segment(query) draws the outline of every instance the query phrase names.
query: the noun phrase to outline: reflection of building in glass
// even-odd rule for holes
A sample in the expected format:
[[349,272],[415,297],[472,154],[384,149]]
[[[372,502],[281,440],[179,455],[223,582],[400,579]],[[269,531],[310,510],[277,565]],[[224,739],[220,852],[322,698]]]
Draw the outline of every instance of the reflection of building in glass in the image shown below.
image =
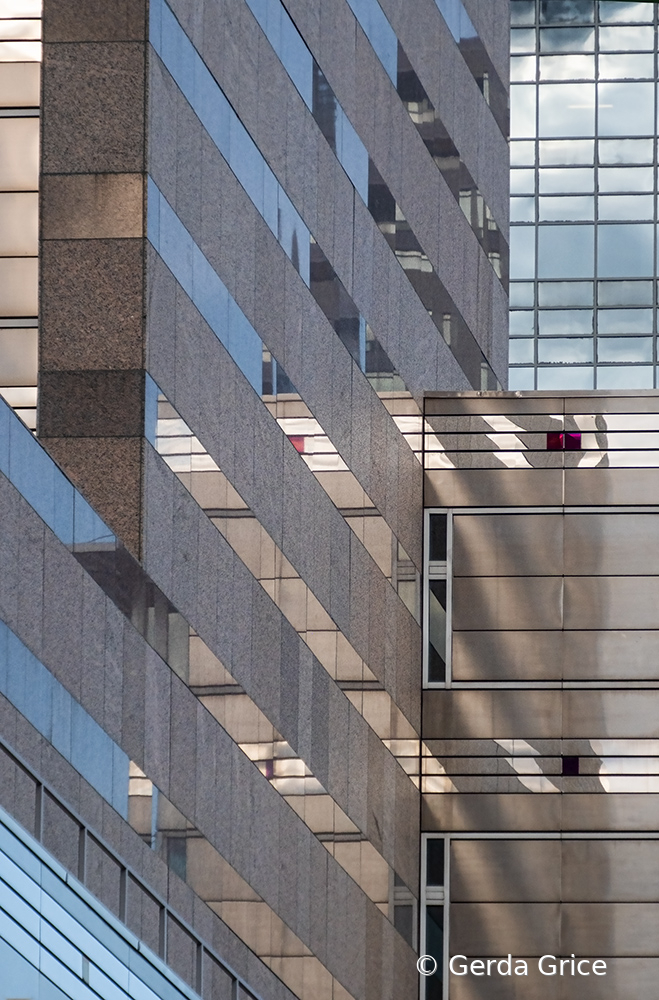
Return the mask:
[[[471,0],[436,0],[413,20],[393,0],[115,0],[44,0],[43,25],[32,0],[0,0],[0,172],[5,190],[0,252],[0,505],[0,995],[9,982],[12,997],[93,1000],[401,1000],[418,992],[420,782],[452,790],[452,780],[421,736],[424,391],[496,390],[507,377],[507,1],[490,0],[486,16]],[[39,302],[36,298],[37,188],[40,196]],[[36,427],[36,312],[40,318]],[[37,185],[37,125],[41,125],[40,174]],[[35,87],[42,66],[41,119]]]
[[511,226],[511,388],[527,389],[650,388],[656,385],[656,140],[656,3],[624,0],[512,0],[511,91]]

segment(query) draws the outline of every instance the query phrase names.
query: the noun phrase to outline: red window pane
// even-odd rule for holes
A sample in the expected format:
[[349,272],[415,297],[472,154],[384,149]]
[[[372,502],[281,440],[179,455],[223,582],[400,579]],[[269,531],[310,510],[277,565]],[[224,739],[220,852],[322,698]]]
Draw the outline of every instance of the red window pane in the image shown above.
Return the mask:
[[300,435],[290,435],[289,439],[295,449],[300,453],[304,453],[305,447],[305,440],[304,436]]
[[560,432],[547,432],[547,450],[563,450],[564,446],[564,435]]
[[570,432],[565,434],[565,450],[581,450],[581,433],[577,432]]

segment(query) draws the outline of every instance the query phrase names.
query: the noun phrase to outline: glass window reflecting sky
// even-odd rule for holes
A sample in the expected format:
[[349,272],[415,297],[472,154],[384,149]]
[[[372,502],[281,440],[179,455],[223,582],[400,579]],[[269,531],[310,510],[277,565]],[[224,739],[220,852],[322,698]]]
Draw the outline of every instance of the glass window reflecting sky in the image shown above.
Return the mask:
[[657,147],[656,136],[657,94],[657,4],[628,0],[511,0],[511,328],[510,389],[645,388],[657,386],[655,309],[657,292]]

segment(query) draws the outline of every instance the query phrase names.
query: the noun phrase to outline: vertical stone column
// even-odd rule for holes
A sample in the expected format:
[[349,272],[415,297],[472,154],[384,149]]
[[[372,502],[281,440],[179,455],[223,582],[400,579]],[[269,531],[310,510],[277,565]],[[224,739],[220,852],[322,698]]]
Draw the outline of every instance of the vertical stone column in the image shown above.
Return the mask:
[[147,0],[84,0],[44,0],[43,114],[41,160],[40,333],[38,437],[98,512],[135,555],[140,553],[140,535],[144,385],[145,144]]

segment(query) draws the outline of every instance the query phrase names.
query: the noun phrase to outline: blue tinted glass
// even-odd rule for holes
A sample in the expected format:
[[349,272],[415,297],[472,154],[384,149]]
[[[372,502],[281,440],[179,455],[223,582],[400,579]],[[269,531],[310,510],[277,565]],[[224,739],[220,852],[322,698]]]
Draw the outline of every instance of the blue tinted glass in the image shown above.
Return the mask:
[[349,5],[374,49],[395,87],[397,83],[397,38],[391,26],[377,0],[348,0]]
[[310,110],[312,106],[312,98],[313,62],[311,54],[288,15],[282,11],[281,27],[282,45],[278,54],[298,91]]
[[230,120],[230,146],[229,165],[260,213],[263,214],[264,166],[264,161],[256,146],[244,127],[235,114],[232,114]]
[[145,427],[144,431],[146,439],[155,446],[158,410],[158,388],[151,376],[147,373],[145,377]]
[[651,276],[654,272],[654,226],[650,224],[598,225],[598,273],[600,277],[642,277]]
[[89,504],[77,491],[74,497],[74,545],[81,546],[103,544],[109,544],[114,541],[114,537],[105,524],[95,512]]
[[364,201],[368,203],[368,152],[342,109],[337,104],[337,117],[336,121],[337,139],[337,156],[353,184]]
[[230,120],[233,113],[227,100],[200,58],[195,58],[195,110],[202,124],[225,158],[229,160],[230,136]]
[[510,233],[510,274],[512,278],[533,278],[535,271],[535,227],[513,227]]
[[594,226],[559,226],[540,226],[538,232],[538,274],[540,278],[569,278],[592,277],[594,265]]

